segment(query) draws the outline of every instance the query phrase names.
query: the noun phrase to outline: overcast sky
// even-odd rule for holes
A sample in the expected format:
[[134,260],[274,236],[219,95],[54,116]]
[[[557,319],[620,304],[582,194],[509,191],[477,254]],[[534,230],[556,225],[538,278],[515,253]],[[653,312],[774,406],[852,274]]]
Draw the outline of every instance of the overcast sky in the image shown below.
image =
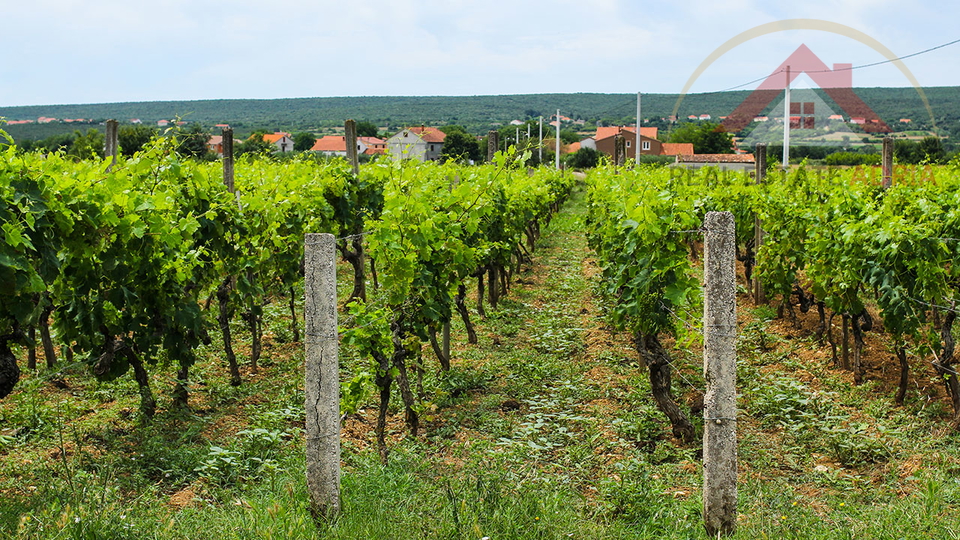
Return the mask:
[[[1,0],[3,59],[0,63],[0,106],[162,100],[397,95],[464,95],[589,92],[614,93],[678,93],[704,59],[725,42],[758,25],[788,19],[821,19],[848,26],[872,37],[900,57],[960,38],[960,3],[951,1],[853,0],[809,0],[793,3],[747,0],[687,0],[680,2],[637,0],[389,0],[287,0],[279,3],[262,0]],[[802,43],[826,63],[868,64],[886,59],[880,52],[852,38],[818,30],[790,30],[762,36],[739,45],[710,66],[691,88],[692,93],[723,90],[769,74]],[[960,48],[958,44],[904,61],[923,86],[960,85]],[[905,75],[891,64],[854,71],[853,86],[911,86]]]

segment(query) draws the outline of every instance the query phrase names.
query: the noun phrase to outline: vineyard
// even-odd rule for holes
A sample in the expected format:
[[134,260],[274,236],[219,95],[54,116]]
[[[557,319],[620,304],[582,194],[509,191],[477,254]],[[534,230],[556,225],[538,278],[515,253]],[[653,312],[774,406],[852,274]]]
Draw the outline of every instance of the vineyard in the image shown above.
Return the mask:
[[[960,165],[898,167],[892,188],[882,189],[879,168],[772,171],[760,185],[745,175],[666,168],[599,168],[584,174],[523,167],[525,156],[512,150],[483,166],[374,162],[355,175],[346,162],[248,160],[236,163],[234,185],[224,185],[220,165],[179,158],[174,140],[158,139],[140,154],[113,163],[20,153],[11,145],[0,154],[0,442],[0,532],[9,538],[546,538],[702,538],[700,439],[703,433],[702,240],[708,211],[732,211],[737,225],[739,510],[737,538],[949,537],[958,529],[960,396],[954,349],[960,231]],[[335,234],[339,258],[343,507],[339,519],[315,524],[309,512],[304,477],[303,324],[304,236],[312,231]],[[767,298],[755,303],[755,281]]]

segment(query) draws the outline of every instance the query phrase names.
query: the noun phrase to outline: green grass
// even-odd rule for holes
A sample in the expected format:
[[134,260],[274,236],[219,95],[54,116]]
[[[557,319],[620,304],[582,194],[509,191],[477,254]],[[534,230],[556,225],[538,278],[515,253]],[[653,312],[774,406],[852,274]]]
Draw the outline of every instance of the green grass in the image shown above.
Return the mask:
[[[409,437],[393,409],[389,464],[381,465],[372,443],[374,396],[362,397],[343,446],[342,514],[334,521],[315,525],[309,514],[303,470],[302,345],[290,342],[284,299],[267,308],[266,327],[273,335],[264,351],[261,373],[238,388],[229,387],[215,337],[192,374],[192,411],[169,412],[171,380],[157,376],[152,381],[161,406],[157,418],[146,424],[139,417],[137,388],[129,377],[97,383],[82,366],[63,367],[55,374],[27,374],[17,391],[0,403],[0,539],[231,539],[296,538],[353,539],[566,539],[703,538],[699,448],[672,440],[668,423],[652,402],[646,371],[624,338],[595,332],[604,326],[591,279],[585,278],[581,203],[577,197],[545,229],[531,267],[525,267],[507,297],[478,324],[479,345],[466,345],[461,323],[453,321],[453,370],[440,374],[427,347],[422,436]],[[852,387],[848,374],[802,360],[798,353],[810,340],[786,339],[773,331],[770,310],[754,309],[755,322],[744,325],[738,346],[740,470],[738,531],[734,538],[957,538],[960,525],[960,436],[945,430],[949,407],[940,389],[912,390],[904,407],[892,406],[892,391],[875,383]],[[676,341],[674,391],[681,400],[703,385],[696,334]],[[350,349],[340,351],[345,374],[363,368]],[[238,324],[237,342],[250,338]],[[50,383],[54,378],[65,381],[66,390]]]

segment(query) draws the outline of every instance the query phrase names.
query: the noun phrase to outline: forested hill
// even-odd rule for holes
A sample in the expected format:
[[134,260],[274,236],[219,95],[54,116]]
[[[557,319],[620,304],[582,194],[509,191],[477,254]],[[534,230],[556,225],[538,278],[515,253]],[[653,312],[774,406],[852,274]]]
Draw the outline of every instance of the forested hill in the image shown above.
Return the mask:
[[[577,94],[537,94],[492,96],[352,97],[178,101],[0,107],[0,115],[9,121],[36,120],[41,117],[60,119],[85,119],[95,124],[112,117],[125,122],[135,119],[154,126],[158,120],[180,119],[210,125],[228,123],[241,132],[259,129],[292,131],[299,130],[323,131],[339,126],[348,118],[369,121],[383,127],[423,124],[431,125],[460,124],[479,135],[494,126],[514,120],[550,116],[559,109],[563,116],[589,122],[632,123],[636,113],[635,94]],[[910,118],[915,129],[929,128],[930,118],[915,88],[859,88],[855,92],[886,121],[892,125],[902,118]],[[727,115],[751,93],[745,90],[741,91],[686,95],[678,112],[679,117],[708,114],[714,119]],[[924,89],[939,126],[953,132],[960,123],[960,87],[933,87]],[[670,116],[677,102],[678,94],[644,94],[642,113],[649,123]],[[44,126],[46,130],[57,130],[53,125],[22,124],[4,127],[16,138],[18,133],[26,136]],[[61,125],[60,130],[75,125]]]

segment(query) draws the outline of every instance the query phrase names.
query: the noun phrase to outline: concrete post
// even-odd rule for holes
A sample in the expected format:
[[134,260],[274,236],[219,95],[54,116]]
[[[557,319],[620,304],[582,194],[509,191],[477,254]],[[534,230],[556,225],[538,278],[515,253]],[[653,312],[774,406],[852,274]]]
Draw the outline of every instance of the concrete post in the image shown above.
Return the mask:
[[737,447],[736,424],[736,356],[735,351],[736,331],[735,226],[732,212],[707,212],[704,222],[705,235],[704,276],[705,284],[704,307],[704,370],[707,387],[704,399],[704,429],[703,444],[704,478],[703,487],[704,523],[708,536],[735,533],[737,508]]
[[487,161],[492,163],[494,159],[496,153],[499,149],[499,134],[496,130],[488,131],[487,142]]
[[637,103],[636,114],[637,118],[636,127],[635,154],[635,166],[639,165],[641,153],[641,127],[642,123],[641,112],[641,93],[637,92]]
[[118,121],[114,119],[111,119],[106,121],[106,128],[104,154],[105,159],[110,161],[107,171],[110,171],[115,164],[117,159],[118,149]]
[[555,158],[555,167],[558,171],[560,168],[561,139],[560,136],[561,126],[560,113],[560,109],[557,109],[556,118],[557,124],[556,128],[556,132],[555,151],[556,151]]
[[311,513],[316,521],[332,518],[340,512],[340,433],[336,274],[336,258],[335,237],[331,234],[306,234],[305,245],[305,363],[306,455],[306,473]]
[[894,143],[893,137],[884,137],[882,145],[882,159],[881,163],[882,167],[882,187],[885,189],[889,189],[892,185],[893,165]]
[[356,122],[351,119],[347,119],[344,126],[345,132],[345,142],[347,158],[352,166],[354,175],[359,177],[359,163],[358,154],[357,135]]
[[[767,143],[760,143],[756,145],[755,154],[755,180],[756,184],[764,184],[767,170]],[[753,278],[753,285],[754,302],[758,305],[766,302],[765,294],[759,277],[754,273]],[[764,233],[762,227],[762,223],[759,217],[755,217],[754,255],[758,254],[761,246],[764,240]]]
[[623,167],[625,164],[626,156],[625,139],[621,132],[620,134],[615,135],[614,142],[614,163],[615,167]]
[[786,78],[784,110],[783,129],[783,142],[782,167],[784,171],[789,171],[790,141],[791,92],[790,85],[790,66],[786,66]]
[[539,134],[538,139],[539,137],[538,150],[538,164],[542,165],[543,161],[543,118],[541,115],[539,118]]
[[234,163],[233,140],[233,129],[228,127],[222,129],[222,143],[221,141],[223,155],[222,159],[223,169],[223,181],[229,192],[235,193]]

